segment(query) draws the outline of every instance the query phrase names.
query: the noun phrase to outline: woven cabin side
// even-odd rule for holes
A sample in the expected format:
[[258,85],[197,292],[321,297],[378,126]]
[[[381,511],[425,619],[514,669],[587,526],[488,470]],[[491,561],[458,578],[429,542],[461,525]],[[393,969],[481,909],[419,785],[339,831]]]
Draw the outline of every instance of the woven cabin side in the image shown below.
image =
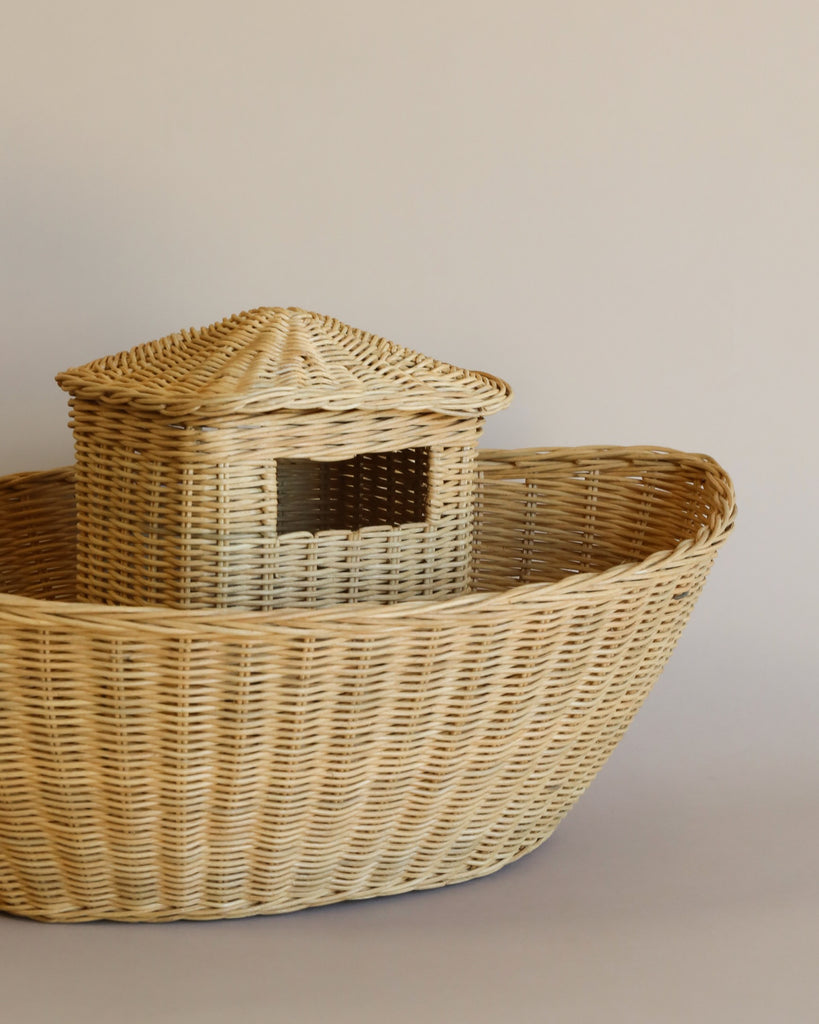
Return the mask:
[[352,411],[341,413],[320,410],[173,419],[125,406],[74,398],[71,402],[76,458],[78,596],[85,601],[130,605],[160,604],[180,608],[229,607],[260,611],[292,604],[322,605],[355,601],[396,602],[409,599],[455,596],[467,590],[470,574],[476,448],[484,420],[426,413]]

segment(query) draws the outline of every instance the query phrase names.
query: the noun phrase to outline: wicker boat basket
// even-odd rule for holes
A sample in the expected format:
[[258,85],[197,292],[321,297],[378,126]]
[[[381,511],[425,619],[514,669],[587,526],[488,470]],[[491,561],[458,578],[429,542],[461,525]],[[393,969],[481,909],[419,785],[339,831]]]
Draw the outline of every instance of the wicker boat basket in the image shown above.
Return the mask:
[[266,609],[139,607],[77,600],[74,470],[15,475],[0,481],[0,910],[44,920],[224,918],[294,910],[306,906],[438,886],[487,874],[535,848],[547,837],[597,773],[631,720],[672,651],[735,515],[731,483],[717,464],[705,456],[642,448],[482,451],[476,464],[467,592],[443,599]]

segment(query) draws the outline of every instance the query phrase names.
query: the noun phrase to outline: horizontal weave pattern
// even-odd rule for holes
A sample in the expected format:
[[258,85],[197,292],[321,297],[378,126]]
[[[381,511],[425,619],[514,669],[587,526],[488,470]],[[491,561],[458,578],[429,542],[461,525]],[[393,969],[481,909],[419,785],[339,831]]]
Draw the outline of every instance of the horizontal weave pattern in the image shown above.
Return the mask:
[[475,450],[483,421],[435,414],[376,413],[272,413],[257,417],[239,415],[188,420],[183,424],[135,410],[75,399],[73,405],[76,469],[78,598],[85,601],[128,605],[159,604],[177,608],[230,607],[261,611],[298,603],[319,606],[358,600],[392,602],[461,594],[468,588],[473,524]]
[[676,643],[735,514],[730,480],[708,457],[645,449],[534,450],[482,453],[472,560],[472,593],[442,601],[284,609],[265,612],[112,607],[74,602],[72,473],[25,474],[0,480],[0,909],[46,920],[160,920],[243,916],[442,885],[491,872],[541,844],[588,785],[632,719]]

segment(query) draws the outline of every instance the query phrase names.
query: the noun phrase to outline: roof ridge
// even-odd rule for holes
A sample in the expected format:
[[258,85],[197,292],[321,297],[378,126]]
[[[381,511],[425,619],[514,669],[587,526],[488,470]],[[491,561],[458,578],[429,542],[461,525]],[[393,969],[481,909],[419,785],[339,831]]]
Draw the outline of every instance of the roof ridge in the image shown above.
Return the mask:
[[483,415],[508,405],[511,395],[510,387],[495,377],[453,366],[330,318],[295,307],[258,307],[202,328],[185,330],[61,373],[56,377],[61,387],[75,395],[117,404],[130,404],[166,415],[272,411],[276,409],[385,409]]

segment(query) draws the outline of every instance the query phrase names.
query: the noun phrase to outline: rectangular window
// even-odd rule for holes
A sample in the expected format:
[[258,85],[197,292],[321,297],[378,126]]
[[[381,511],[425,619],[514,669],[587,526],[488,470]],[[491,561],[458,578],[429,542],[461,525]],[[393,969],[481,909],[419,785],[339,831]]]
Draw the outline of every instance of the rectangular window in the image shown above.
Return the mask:
[[302,459],[279,459],[277,464],[278,511],[277,528],[280,534],[302,531],[314,533],[324,530],[354,531],[371,526],[397,526],[402,524],[425,522],[427,515],[429,464],[429,448],[413,448],[392,452],[364,453],[347,460],[324,462]]

